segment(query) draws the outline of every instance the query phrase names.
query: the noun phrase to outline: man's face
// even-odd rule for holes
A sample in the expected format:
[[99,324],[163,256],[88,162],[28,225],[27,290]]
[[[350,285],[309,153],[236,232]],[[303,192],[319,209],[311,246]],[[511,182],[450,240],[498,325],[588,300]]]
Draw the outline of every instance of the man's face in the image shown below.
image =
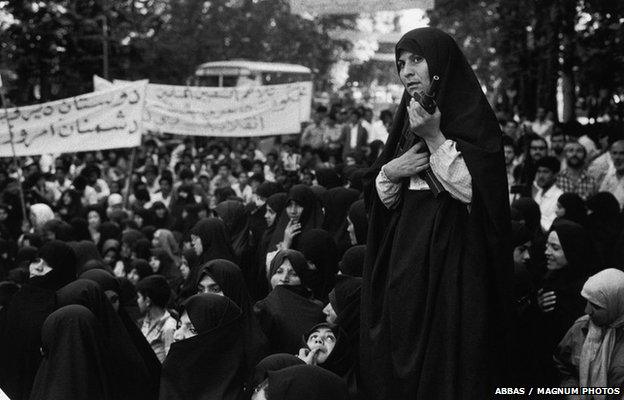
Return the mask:
[[225,166],[221,166],[220,168],[219,166],[219,175],[223,178],[227,178],[229,175],[229,168]]
[[610,154],[616,170],[619,174],[624,174],[624,141],[619,141],[614,143],[611,147]]
[[166,195],[170,194],[171,190],[171,185],[169,181],[164,179],[160,181],[160,186],[162,194]]
[[514,148],[511,146],[504,146],[504,152],[505,162],[507,166],[512,165],[513,161],[515,157]]
[[529,154],[533,161],[537,161],[547,155],[547,150],[548,150],[546,142],[542,140],[534,140],[530,142]]
[[585,151],[584,147],[580,144],[576,143],[572,143],[567,146],[565,150],[565,156],[567,165],[574,168],[579,168],[584,165],[585,155]]
[[503,128],[503,132],[508,135],[512,137],[515,137],[517,133],[517,123],[516,125],[515,121],[508,121]]
[[564,149],[566,143],[564,135],[556,135],[551,137],[551,148],[555,154],[559,155],[560,154],[561,154]]
[[537,186],[541,188],[550,187],[554,183],[556,178],[556,174],[548,168],[544,167],[538,167],[536,174],[535,179]]
[[514,248],[514,254],[513,252],[514,262],[517,265],[521,265],[525,266],[529,263],[530,259],[529,248],[530,250],[531,242],[529,241]]

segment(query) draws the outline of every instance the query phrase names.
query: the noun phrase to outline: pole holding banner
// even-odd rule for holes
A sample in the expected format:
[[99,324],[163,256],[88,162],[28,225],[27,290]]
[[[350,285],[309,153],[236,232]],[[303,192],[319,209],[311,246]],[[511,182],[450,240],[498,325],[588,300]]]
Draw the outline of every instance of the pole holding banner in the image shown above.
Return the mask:
[[27,216],[26,212],[25,199],[23,191],[22,182],[22,169],[19,160],[16,155],[15,149],[12,129],[9,120],[8,107],[7,109],[6,99],[4,95],[4,91],[2,79],[0,74],[0,99],[1,99],[10,140],[11,149],[14,163],[17,167],[18,175],[18,183],[20,199],[23,220],[26,220]]

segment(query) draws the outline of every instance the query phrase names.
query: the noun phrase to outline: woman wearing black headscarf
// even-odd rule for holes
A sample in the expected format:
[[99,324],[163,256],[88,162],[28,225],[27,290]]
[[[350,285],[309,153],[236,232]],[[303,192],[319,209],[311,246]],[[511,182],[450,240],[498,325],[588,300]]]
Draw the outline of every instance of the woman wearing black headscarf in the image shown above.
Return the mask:
[[180,305],[184,301],[189,297],[197,293],[197,278],[199,267],[199,259],[194,249],[187,249],[182,252],[182,256],[180,259],[180,276],[173,285],[176,298],[176,304]]
[[549,233],[546,246],[547,270],[538,286],[536,305],[530,316],[532,328],[533,354],[536,365],[532,369],[535,374],[530,383],[535,384],[553,384],[557,382],[558,376],[552,361],[552,356],[556,347],[575,320],[584,314],[585,301],[580,293],[584,283],[595,269],[595,253],[591,238],[583,227],[576,223],[562,219],[554,223]]
[[346,400],[349,398],[346,384],[343,379],[332,373],[319,367],[310,365],[298,365],[275,371],[268,371],[266,380],[258,387],[258,393],[251,399],[261,399],[262,393],[267,400]]
[[211,217],[200,220],[190,231],[192,246],[199,258],[201,265],[214,259],[226,259],[234,262],[235,259],[226,226],[220,219]]
[[321,228],[324,220],[322,206],[320,202],[309,187],[304,185],[295,185],[289,190],[285,209],[280,216],[268,247],[268,252],[276,251],[278,244],[288,240],[288,243],[283,243],[284,248],[290,248],[292,244],[296,244],[297,240],[297,235],[314,228]]
[[616,245],[619,237],[623,229],[622,220],[620,214],[620,207],[616,198],[610,192],[599,192],[587,200],[587,207],[590,213],[587,218],[587,229],[596,244],[601,258],[604,264],[601,267],[622,269],[624,266],[619,263],[617,252],[622,250]]
[[323,201],[325,208],[325,218],[323,227],[333,238],[338,248],[340,256],[352,245],[347,230],[347,218],[351,205],[358,200],[360,194],[357,190],[340,187],[336,187],[327,191],[323,197]]
[[266,277],[267,273],[267,255],[270,241],[275,231],[278,220],[286,205],[286,201],[288,196],[286,193],[275,193],[267,198],[265,206],[265,212],[263,216],[266,221],[267,228],[263,233],[262,238],[258,246],[256,275],[255,284],[250,287],[250,294],[255,301],[265,297],[271,291]]
[[368,217],[366,211],[364,199],[355,202],[350,206],[347,218],[347,231],[349,235],[350,245],[364,245],[366,244],[368,228]]
[[85,271],[85,266],[89,261],[94,260],[103,261],[95,243],[89,240],[85,240],[77,242],[70,242],[68,243],[73,250],[76,256],[77,268],[78,275]]
[[300,365],[305,365],[305,362],[295,355],[284,353],[276,353],[278,354],[273,354],[266,357],[257,364],[254,370],[254,376],[252,382],[251,389],[253,389],[263,382],[266,378],[268,372],[276,371],[293,366]]
[[221,259],[217,259],[209,262],[202,267],[199,272],[197,282],[198,293],[210,293],[210,284],[205,284],[204,278],[209,277],[213,282],[217,284],[222,294],[227,297],[238,305],[242,312],[242,323],[244,339],[246,370],[246,376],[250,375],[254,366],[260,360],[266,355],[267,347],[267,339],[262,331],[254,313],[253,313],[251,300],[243,276],[241,269],[235,264],[230,261]]
[[312,265],[315,272],[309,283],[315,298],[326,304],[328,293],[333,289],[335,281],[335,276],[338,271],[339,253],[335,243],[330,235],[327,231],[320,229],[313,229],[301,234],[297,245],[294,249],[301,252],[304,256],[307,262]]
[[248,215],[242,202],[234,200],[226,200],[216,206],[215,211],[218,216],[225,224],[228,230],[236,263],[239,265],[244,274],[248,287],[254,283],[255,273],[254,266],[255,262],[256,242],[250,230]]
[[[494,389],[508,381],[511,309],[510,287],[512,274],[511,251],[508,241],[510,222],[505,164],[498,122],[471,68],[458,46],[450,36],[434,28],[422,28],[407,32],[396,45],[396,59],[399,76],[406,88],[383,153],[370,169],[367,196],[370,211],[367,261],[363,276],[361,340],[361,373],[366,395],[373,399],[393,398],[480,399],[491,397]],[[439,76],[439,87],[434,97],[437,107],[431,116],[413,97],[428,90],[434,76]],[[414,136],[423,140],[412,146],[409,142]],[[428,149],[432,152],[431,157],[418,151]],[[402,147],[406,150],[400,157],[396,157]]]
[[339,325],[348,334],[354,349],[358,349],[360,325],[360,309],[362,278],[343,275],[338,275],[336,281],[335,287],[329,295],[329,302],[324,311],[327,316],[326,321],[332,323]]
[[88,228],[88,224],[87,220],[81,217],[75,217],[70,220],[70,224],[73,229],[73,234],[74,240],[79,241],[85,240],[92,241],[91,235]]
[[557,201],[557,207],[556,214],[558,218],[563,218],[570,221],[575,222],[583,226],[586,226],[587,215],[587,211],[584,200],[576,193],[565,193],[560,195]]
[[341,274],[357,277],[361,278],[365,262],[366,252],[366,245],[358,245],[352,247],[346,251],[339,263],[339,270]]
[[295,354],[299,348],[301,335],[317,323],[324,321],[323,306],[313,299],[310,282],[314,282],[313,276],[315,271],[311,270],[302,254],[295,250],[280,250],[272,261],[268,277],[273,288],[266,298],[257,302],[253,308],[261,327],[269,341],[269,353],[277,353],[282,352]]
[[521,198],[514,201],[511,205],[512,209],[517,210],[519,214],[518,219],[519,222],[523,222],[527,229],[529,230],[533,237],[537,237],[543,232],[540,224],[541,214],[538,204],[531,198]]
[[53,312],[57,305],[55,291],[76,279],[76,260],[73,250],[65,243],[56,240],[52,240],[44,244],[30,263],[30,277],[27,284],[23,285],[15,295],[7,312],[5,329],[0,334],[0,386],[11,399],[28,399],[41,357],[39,349],[41,345],[41,328],[48,315]]
[[172,229],[175,224],[175,220],[165,205],[161,202],[157,200],[152,206],[150,210],[151,214],[150,219],[150,224],[158,229]]
[[139,352],[152,377],[159,377],[161,370],[161,364],[156,355],[142,333],[137,324],[129,315],[124,307],[121,307],[120,301],[121,295],[121,286],[118,280],[110,273],[103,270],[92,269],[83,273],[79,278],[82,279],[90,280],[96,283],[108,298],[135,346]]
[[56,205],[56,208],[60,216],[64,221],[68,222],[77,217],[82,218],[86,216],[86,210],[82,204],[81,200],[81,196],[78,192],[73,189],[67,189],[61,196],[59,200]]
[[157,395],[159,377],[150,373],[145,361],[134,344],[128,332],[124,327],[122,321],[116,313],[106,295],[97,283],[91,280],[79,279],[65,286],[57,291],[58,306],[62,307],[68,305],[77,304],[88,308],[96,317],[101,324],[104,335],[108,341],[111,360],[115,368],[112,372],[113,384],[110,389],[114,390],[114,397],[120,399],[154,399]]
[[35,378],[30,400],[61,399],[90,400],[112,400],[116,399],[112,389],[116,385],[111,374],[115,367],[109,357],[110,353],[104,333],[101,325],[92,312],[80,305],[70,305],[61,308],[48,316],[43,325],[41,334],[42,338],[41,350],[44,356]]
[[180,325],[174,336],[175,341],[172,345],[163,366],[160,388],[160,400],[210,400],[214,399],[231,400],[240,400],[243,394],[244,372],[244,347],[241,328],[241,310],[233,301],[225,297],[212,294],[199,294],[191,297],[185,303]]
[[342,182],[340,177],[337,172],[333,169],[329,168],[321,168],[315,172],[315,176],[318,183],[318,185],[322,186],[328,190],[341,186]]

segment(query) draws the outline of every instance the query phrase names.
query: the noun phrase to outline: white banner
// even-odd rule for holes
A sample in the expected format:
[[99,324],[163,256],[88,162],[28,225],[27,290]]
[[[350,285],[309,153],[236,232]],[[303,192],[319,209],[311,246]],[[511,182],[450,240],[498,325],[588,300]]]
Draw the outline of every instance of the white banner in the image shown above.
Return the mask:
[[380,11],[394,11],[418,8],[428,10],[434,8],[434,0],[290,0],[291,8],[291,12],[296,14],[327,15],[335,14],[338,15],[347,15],[365,13],[372,13]]
[[[309,120],[311,108],[312,82],[298,82],[296,83],[275,85],[221,88],[217,87],[201,87],[148,84],[143,124],[144,129],[172,134],[223,137],[242,137],[291,134],[300,132],[302,122]],[[94,89],[98,90],[110,87],[111,83],[98,77],[94,77]],[[115,80],[114,85],[128,82]]]
[[[0,114],[0,157],[12,156],[11,143],[11,133],[16,154],[20,156],[98,150],[139,146],[141,140],[142,118],[147,80],[112,87],[104,90],[75,97],[41,104],[7,109],[8,113]],[[7,114],[10,133],[7,125]]]

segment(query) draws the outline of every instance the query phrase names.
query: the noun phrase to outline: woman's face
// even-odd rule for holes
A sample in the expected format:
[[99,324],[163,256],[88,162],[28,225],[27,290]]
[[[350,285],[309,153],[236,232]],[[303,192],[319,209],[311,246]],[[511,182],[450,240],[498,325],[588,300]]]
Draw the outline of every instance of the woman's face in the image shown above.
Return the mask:
[[111,290],[106,290],[105,293],[107,297],[111,303],[115,311],[118,312],[120,304],[119,301],[119,296],[115,291]]
[[140,229],[143,226],[144,220],[142,216],[138,214],[134,214],[133,220],[137,225]]
[[38,276],[43,276],[50,272],[52,269],[47,263],[46,261],[41,258],[37,258],[30,263],[29,268],[30,278]]
[[565,216],[565,210],[561,205],[559,202],[557,202],[556,207],[555,213],[557,217],[561,218]]
[[421,94],[427,91],[430,85],[430,79],[428,65],[426,60],[423,56],[406,51],[403,51],[400,55],[398,61],[399,77],[405,88],[412,97],[417,93]]
[[335,324],[336,323],[337,315],[330,301],[323,310],[323,312],[326,316],[326,322],[333,324]]
[[348,227],[347,225],[347,230],[349,235],[350,241],[352,245],[357,245],[357,239],[355,233],[355,228],[352,222],[349,217],[347,217]]
[[565,255],[558,236],[556,232],[552,231],[549,235],[546,245],[545,255],[547,260],[547,268],[550,270],[556,270],[561,269],[568,265],[568,262]]
[[588,301],[586,306],[585,311],[595,325],[600,326],[605,326],[609,324],[608,318],[608,314],[606,309]]
[[191,243],[194,250],[198,257],[203,253],[203,245],[201,240],[199,236],[191,234]]
[[190,274],[190,269],[186,260],[182,258],[182,262],[179,267],[181,275],[184,280],[187,280]]
[[160,219],[161,219],[165,218],[166,210],[165,208],[157,208],[155,211],[156,216]]
[[287,259],[285,259],[281,266],[276,270],[275,274],[271,277],[270,281],[272,288],[274,288],[279,285],[287,285],[296,286],[301,285],[301,281],[296,272],[293,268],[291,262]]
[[156,275],[160,269],[161,263],[160,259],[156,256],[151,256],[149,262],[149,264],[152,270]]
[[205,275],[198,284],[197,291],[198,294],[214,294],[224,296],[222,289],[219,284],[215,282],[213,278],[208,275]]
[[178,329],[174,333],[173,337],[175,342],[181,341],[198,335],[193,325],[188,316],[188,313],[185,311],[182,315],[178,324]]
[[336,342],[336,337],[334,333],[331,329],[325,327],[321,327],[316,330],[310,334],[307,341],[307,345],[310,350],[317,348],[320,350],[317,353],[317,364],[323,364],[327,359],[333,350],[335,346]]
[[304,210],[303,206],[302,206],[292,199],[287,206],[286,209],[289,218],[294,221],[299,221],[300,218]]
[[127,279],[134,285],[136,286],[140,279],[140,277],[136,269],[132,269],[127,275]]
[[99,213],[95,211],[90,211],[88,214],[88,221],[89,227],[93,228],[97,228],[100,226],[101,220]]
[[267,226],[270,227],[275,223],[275,221],[277,214],[267,203],[266,210],[264,217],[267,223]]

